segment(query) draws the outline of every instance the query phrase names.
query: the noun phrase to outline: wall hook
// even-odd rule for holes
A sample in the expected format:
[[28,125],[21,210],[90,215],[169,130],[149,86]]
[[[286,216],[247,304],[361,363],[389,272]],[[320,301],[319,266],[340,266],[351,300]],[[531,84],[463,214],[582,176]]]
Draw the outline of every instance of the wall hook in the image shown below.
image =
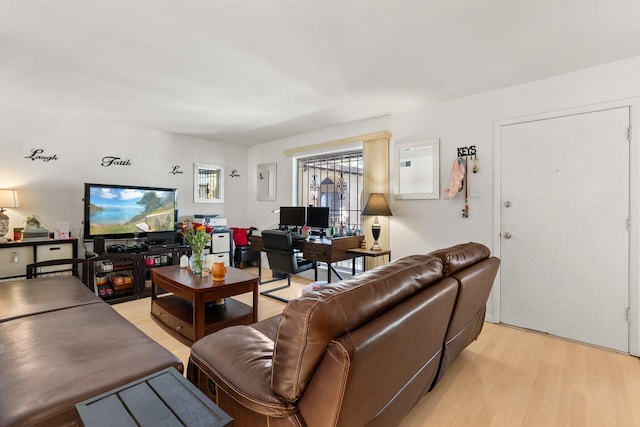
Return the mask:
[[458,147],[457,149],[458,157],[475,156],[476,154],[476,147],[477,146],[473,145],[472,146],[464,147]]

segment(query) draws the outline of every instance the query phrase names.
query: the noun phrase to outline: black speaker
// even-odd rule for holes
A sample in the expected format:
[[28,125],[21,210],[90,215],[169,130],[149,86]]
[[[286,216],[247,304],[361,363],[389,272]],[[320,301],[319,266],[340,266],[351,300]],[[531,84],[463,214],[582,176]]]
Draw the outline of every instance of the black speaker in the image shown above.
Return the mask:
[[94,252],[98,254],[99,255],[106,253],[105,242],[105,238],[103,237],[95,237],[94,240]]

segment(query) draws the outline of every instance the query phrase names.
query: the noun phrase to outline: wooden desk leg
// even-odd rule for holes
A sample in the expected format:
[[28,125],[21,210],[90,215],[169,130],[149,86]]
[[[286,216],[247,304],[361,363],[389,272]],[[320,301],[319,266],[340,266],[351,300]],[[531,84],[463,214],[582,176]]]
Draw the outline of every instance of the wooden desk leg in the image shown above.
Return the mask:
[[197,294],[194,296],[193,307],[193,333],[194,337],[193,340],[194,342],[203,337],[204,337],[205,322],[205,318],[204,297],[202,294]]
[[331,283],[331,271],[333,271],[338,278],[340,280],[344,280],[344,277],[333,267],[332,263],[328,262],[327,262],[328,278],[327,282],[330,283]]
[[258,321],[258,307],[259,295],[259,291],[258,286],[259,288],[259,282],[258,282],[254,284],[253,297],[253,321],[254,323]]
[[[355,276],[356,274],[356,259],[359,257],[355,257],[353,258],[352,259],[352,275]],[[366,270],[366,256],[364,255],[361,256],[362,262],[362,272],[365,272]]]

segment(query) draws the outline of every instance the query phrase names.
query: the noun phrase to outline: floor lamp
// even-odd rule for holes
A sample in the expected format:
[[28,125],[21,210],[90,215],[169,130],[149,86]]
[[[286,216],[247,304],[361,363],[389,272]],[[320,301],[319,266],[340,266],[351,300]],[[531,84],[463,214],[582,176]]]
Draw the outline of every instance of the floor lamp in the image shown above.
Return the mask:
[[378,220],[378,216],[393,216],[385,197],[383,193],[371,193],[362,213],[363,216],[375,216],[374,222],[372,226],[372,234],[374,239],[374,243],[370,250],[377,251],[383,250],[378,244],[378,239],[380,235],[381,228]]

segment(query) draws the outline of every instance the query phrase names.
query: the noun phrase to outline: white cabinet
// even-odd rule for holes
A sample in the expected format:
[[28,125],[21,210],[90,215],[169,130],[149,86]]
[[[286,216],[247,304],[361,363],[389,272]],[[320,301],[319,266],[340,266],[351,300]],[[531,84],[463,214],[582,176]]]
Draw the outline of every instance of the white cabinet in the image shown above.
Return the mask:
[[214,262],[224,262],[226,266],[230,266],[231,254],[232,249],[231,238],[231,230],[217,230],[212,233],[211,249],[210,251],[214,256]]
[[24,246],[14,246],[12,247],[4,247],[0,248],[0,279],[4,279],[12,277],[22,276],[26,276],[26,265],[34,262],[34,252],[32,247]]
[[36,258],[38,262],[58,259],[69,258],[73,258],[73,246],[68,243],[54,243],[50,244],[44,245],[39,245],[35,247],[36,251]]
[[229,254],[230,253],[226,252],[224,253],[220,253],[212,254],[213,258],[213,262],[224,262],[227,267],[230,266],[230,259]]
[[226,252],[230,250],[230,236],[228,232],[214,232],[212,235],[211,252],[213,253]]
[[34,262],[77,257],[77,239],[64,239],[62,240],[51,240],[31,242],[12,242],[0,244],[0,281],[13,280],[22,279],[26,277],[26,266]]
[[[35,246],[36,254],[36,258],[38,262],[58,259],[73,258],[73,246],[68,243],[54,243],[56,244],[41,245]],[[67,267],[58,265],[59,266],[43,267],[39,268],[40,272],[56,271],[57,270],[65,269]],[[72,267],[70,264],[69,269]]]

